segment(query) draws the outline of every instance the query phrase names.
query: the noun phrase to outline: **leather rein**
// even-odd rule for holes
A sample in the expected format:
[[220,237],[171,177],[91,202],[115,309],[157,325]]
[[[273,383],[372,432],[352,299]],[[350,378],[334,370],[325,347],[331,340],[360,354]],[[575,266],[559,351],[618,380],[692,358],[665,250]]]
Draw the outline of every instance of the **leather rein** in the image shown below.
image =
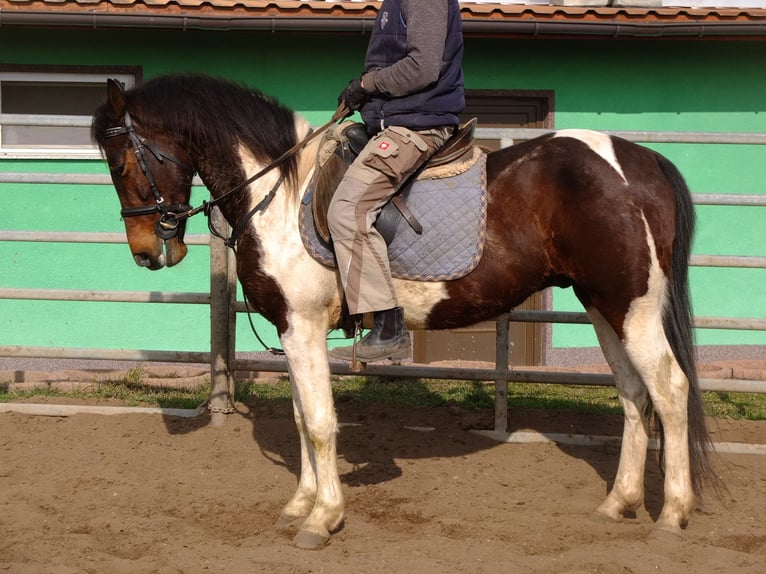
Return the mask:
[[208,226],[211,234],[222,239],[228,247],[235,248],[239,236],[255,213],[265,211],[285,179],[281,176],[266,196],[238,222],[228,239],[215,229],[209,216],[213,208],[222,200],[243,189],[283,163],[312,140],[331,126],[352,113],[342,102],[329,121],[318,129],[312,131],[303,139],[256,173],[220,196],[209,201],[203,201],[201,206],[193,207],[187,203],[167,204],[159,190],[144,151],[148,150],[160,164],[167,160],[177,165],[193,175],[197,172],[193,167],[158,149],[137,133],[129,112],[125,111],[123,125],[105,130],[103,140],[123,135],[128,136],[140,168],[148,183],[155,201],[152,205],[123,208],[120,212],[121,218],[161,214],[154,226],[155,233],[160,239],[167,240],[177,236],[180,224],[189,218],[201,212],[208,216]]

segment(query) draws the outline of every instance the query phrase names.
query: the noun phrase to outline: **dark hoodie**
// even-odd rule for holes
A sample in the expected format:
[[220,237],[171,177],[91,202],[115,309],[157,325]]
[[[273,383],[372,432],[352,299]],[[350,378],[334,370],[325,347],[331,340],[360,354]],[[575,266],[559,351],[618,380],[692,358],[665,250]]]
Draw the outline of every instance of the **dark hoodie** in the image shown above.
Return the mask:
[[370,134],[392,125],[420,129],[459,124],[458,114],[464,109],[463,74],[462,70],[463,42],[460,8],[457,0],[384,0],[379,10],[367,50],[365,72],[362,78],[363,86],[372,93],[372,99],[361,108],[361,113]]

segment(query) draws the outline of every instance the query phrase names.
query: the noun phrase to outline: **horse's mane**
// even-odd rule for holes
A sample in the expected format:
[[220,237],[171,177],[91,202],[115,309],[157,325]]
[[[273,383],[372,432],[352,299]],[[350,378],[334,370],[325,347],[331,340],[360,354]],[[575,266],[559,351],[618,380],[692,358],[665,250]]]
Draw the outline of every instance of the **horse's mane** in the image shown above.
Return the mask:
[[[271,98],[252,88],[226,80],[198,74],[175,74],[154,78],[126,92],[128,110],[144,128],[154,132],[162,131],[176,134],[193,149],[186,150],[193,155],[202,154],[209,158],[225,158],[230,156],[240,144],[246,145],[258,162],[267,164],[296,143],[294,113]],[[95,114],[92,129],[93,140],[99,141],[108,124],[107,109],[103,105]],[[292,156],[279,167],[286,179],[296,179],[297,159]]]

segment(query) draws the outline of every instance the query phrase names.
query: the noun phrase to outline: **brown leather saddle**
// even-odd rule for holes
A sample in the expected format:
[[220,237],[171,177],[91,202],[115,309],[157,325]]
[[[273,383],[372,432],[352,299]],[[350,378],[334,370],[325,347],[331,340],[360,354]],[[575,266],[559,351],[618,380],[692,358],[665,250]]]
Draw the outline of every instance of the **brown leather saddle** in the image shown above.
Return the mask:
[[[326,135],[320,147],[318,164],[311,190],[311,203],[313,218],[317,233],[325,243],[331,243],[327,214],[331,199],[346,170],[366,145],[369,139],[365,126],[360,123],[345,122]],[[389,245],[403,216],[416,233],[421,233],[423,228],[407,207],[406,201],[411,184],[425,170],[455,162],[472,153],[474,148],[474,135],[477,119],[473,118],[460,126],[438,151],[416,171],[410,179],[402,185],[397,193],[381,212],[376,222],[375,227]]]

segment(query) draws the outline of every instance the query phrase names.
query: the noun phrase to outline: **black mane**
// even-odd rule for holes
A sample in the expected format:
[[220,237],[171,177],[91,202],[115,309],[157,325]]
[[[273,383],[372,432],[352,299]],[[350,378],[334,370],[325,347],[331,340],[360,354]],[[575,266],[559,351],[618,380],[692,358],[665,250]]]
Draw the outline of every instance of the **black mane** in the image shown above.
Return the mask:
[[[255,89],[223,79],[197,74],[176,74],[154,78],[126,92],[128,110],[145,130],[175,134],[191,148],[187,150],[192,156],[212,158],[229,158],[240,143],[245,145],[260,163],[269,163],[296,143],[294,116],[292,111]],[[102,142],[105,128],[111,127],[107,106],[103,105],[95,112],[91,133],[95,142]],[[294,156],[279,167],[287,179],[294,179],[297,163]]]

